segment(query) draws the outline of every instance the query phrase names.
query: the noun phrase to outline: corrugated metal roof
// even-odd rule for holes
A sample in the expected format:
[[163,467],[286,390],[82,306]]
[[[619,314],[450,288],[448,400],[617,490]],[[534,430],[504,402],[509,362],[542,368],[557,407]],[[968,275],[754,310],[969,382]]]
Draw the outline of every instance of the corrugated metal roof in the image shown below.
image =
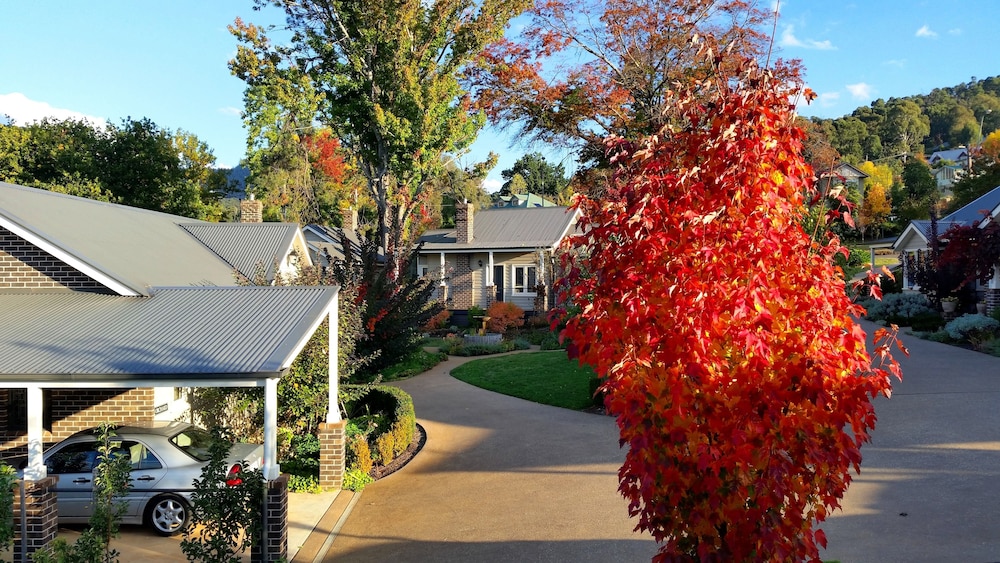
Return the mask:
[[[1000,187],[997,187],[952,213],[942,218],[939,223],[949,222],[949,223],[972,224],[980,222],[984,219],[984,213],[994,214],[1000,205]],[[940,234],[944,232],[944,230],[939,229]]]
[[103,275],[116,281],[138,294],[145,294],[151,286],[214,285],[233,285],[232,267],[220,260],[205,246],[178,227],[180,222],[196,223],[191,219],[0,182],[0,225],[8,225],[11,230],[27,233],[30,240],[65,261],[80,264],[81,271],[98,279]]
[[250,287],[184,288],[154,288],[150,297],[128,297],[71,292],[49,293],[0,293],[0,381],[34,380],[125,380],[156,376],[200,374],[252,379],[274,375],[286,367],[330,309],[338,289],[334,287]]
[[536,207],[534,208],[493,208],[480,210],[473,217],[474,238],[470,243],[462,244],[456,243],[455,229],[429,231],[420,239],[424,244],[424,251],[453,251],[550,248],[557,244],[567,233],[577,215],[567,207]]
[[274,278],[274,261],[283,259],[292,249],[292,244],[299,229],[298,224],[282,223],[210,223],[200,222],[180,224],[182,228],[204,244],[222,259],[248,278],[253,279],[259,262],[263,263],[268,281]]

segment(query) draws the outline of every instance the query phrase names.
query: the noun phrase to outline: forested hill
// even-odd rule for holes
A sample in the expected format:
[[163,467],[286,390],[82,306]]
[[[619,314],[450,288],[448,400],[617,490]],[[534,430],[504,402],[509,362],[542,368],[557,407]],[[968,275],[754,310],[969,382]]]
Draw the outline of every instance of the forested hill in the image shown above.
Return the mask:
[[827,144],[837,151],[843,161],[855,163],[892,157],[903,154],[928,154],[933,151],[978,143],[991,132],[1000,128],[1000,76],[979,80],[973,77],[969,82],[950,87],[937,88],[925,95],[914,95],[903,98],[877,99],[868,106],[858,107],[852,114],[833,119],[811,118],[806,126],[813,146]]

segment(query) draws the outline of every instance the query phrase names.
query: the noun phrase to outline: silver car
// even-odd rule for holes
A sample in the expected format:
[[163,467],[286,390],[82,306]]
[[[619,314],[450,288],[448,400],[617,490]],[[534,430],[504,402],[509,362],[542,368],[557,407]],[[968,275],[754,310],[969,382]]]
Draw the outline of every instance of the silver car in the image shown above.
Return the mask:
[[[180,533],[189,525],[191,510],[190,500],[194,480],[200,478],[202,469],[209,460],[210,432],[183,422],[149,422],[117,427],[112,442],[114,449],[132,460],[131,487],[123,500],[128,504],[122,523],[150,525],[158,534],[166,536]],[[93,495],[93,472],[98,461],[96,431],[89,429],[74,434],[48,449],[43,456],[49,475],[59,476],[56,486],[59,521],[63,523],[87,523],[92,511]],[[242,469],[260,468],[263,457],[263,445],[238,443],[233,445],[227,463],[229,470],[227,483],[235,484]]]

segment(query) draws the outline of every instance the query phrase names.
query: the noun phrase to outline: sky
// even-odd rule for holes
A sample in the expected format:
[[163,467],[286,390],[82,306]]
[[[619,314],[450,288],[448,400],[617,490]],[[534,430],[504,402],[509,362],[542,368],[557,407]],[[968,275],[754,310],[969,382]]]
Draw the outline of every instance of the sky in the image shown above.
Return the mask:
[[[227,63],[235,54],[237,42],[226,27],[238,17],[257,24],[281,23],[281,15],[276,10],[252,11],[252,0],[173,0],[169,1],[107,0],[84,2],[77,0],[0,0],[0,111],[21,125],[46,116],[84,118],[96,123],[120,123],[124,118],[148,118],[163,128],[191,132],[213,149],[219,167],[235,167],[245,155],[246,133],[241,120],[243,83],[229,72]],[[929,93],[933,89],[1000,75],[1000,59],[994,55],[1000,0],[781,0],[775,40],[779,57],[802,60],[807,84],[820,96],[809,106],[798,108],[803,116],[840,117],[877,99]],[[569,171],[576,167],[569,152],[520,144],[512,133],[486,128],[460,164],[467,165],[484,159],[491,150],[500,154],[499,164],[490,174],[485,187],[494,192],[502,182],[501,173],[525,153],[541,150],[550,162],[562,162]]]

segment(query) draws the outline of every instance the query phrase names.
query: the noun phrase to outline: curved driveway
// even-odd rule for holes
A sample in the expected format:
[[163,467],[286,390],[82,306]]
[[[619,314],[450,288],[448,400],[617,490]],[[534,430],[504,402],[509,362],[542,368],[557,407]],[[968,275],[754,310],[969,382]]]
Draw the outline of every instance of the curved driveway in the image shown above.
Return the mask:
[[480,389],[452,378],[448,372],[469,359],[453,357],[427,372],[398,385],[413,396],[419,423],[424,427],[428,439],[422,451],[404,469],[367,487],[327,553],[326,561],[435,562],[564,561],[568,562],[649,561],[657,548],[650,536],[632,532],[635,522],[627,517],[627,505],[617,491],[617,472],[623,459],[613,418],[546,406]]
[[[446,375],[464,360],[453,358],[430,371],[399,385],[413,395],[419,420],[429,435],[425,448],[405,469],[368,487],[332,545],[327,561],[649,561],[657,546],[648,536],[633,533],[625,503],[618,494],[616,473],[623,455],[617,446],[617,431],[611,418],[543,406],[472,387]],[[862,474],[856,477],[839,510],[822,525],[830,543],[822,558],[846,563],[943,562],[1000,562],[1000,358],[905,336],[911,357],[901,359],[905,379],[896,383],[892,399],[877,400],[878,423],[871,443],[863,447]]]

